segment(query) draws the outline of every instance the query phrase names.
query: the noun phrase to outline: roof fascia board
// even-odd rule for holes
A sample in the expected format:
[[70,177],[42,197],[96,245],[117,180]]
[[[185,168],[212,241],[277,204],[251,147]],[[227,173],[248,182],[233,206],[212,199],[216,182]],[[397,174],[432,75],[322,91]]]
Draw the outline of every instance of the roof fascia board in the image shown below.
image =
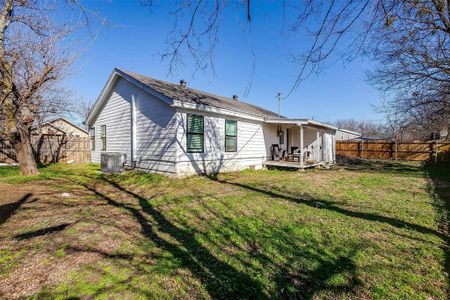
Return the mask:
[[280,118],[281,119],[268,119],[264,122],[276,124],[287,124],[304,125],[308,125],[316,127],[329,128],[327,129],[337,130],[337,128],[333,126],[323,123],[311,120],[305,119],[287,119],[289,118],[284,119]]
[[311,125],[322,127],[334,130],[337,130],[337,127],[334,127],[334,126],[319,122],[312,120],[308,120],[308,123]]
[[266,123],[277,124],[285,124],[300,125],[304,125],[308,124],[308,121],[304,119],[266,119],[265,121]]
[[187,109],[197,111],[202,111],[224,115],[238,117],[244,119],[246,119],[256,121],[264,121],[264,118],[255,116],[249,114],[223,109],[208,105],[195,104],[183,102],[184,101],[174,100],[174,102],[173,106],[179,108]]
[[338,130],[346,133],[354,134],[357,135],[362,136],[362,133],[357,132],[341,128],[336,129]]

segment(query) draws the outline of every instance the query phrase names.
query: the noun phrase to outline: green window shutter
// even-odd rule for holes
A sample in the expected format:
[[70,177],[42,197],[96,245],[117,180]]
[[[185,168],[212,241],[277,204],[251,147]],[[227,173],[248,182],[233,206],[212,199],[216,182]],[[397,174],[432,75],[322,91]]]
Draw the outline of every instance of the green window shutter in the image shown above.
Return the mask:
[[204,117],[200,115],[188,114],[187,117],[187,152],[194,153],[204,153]]
[[194,115],[190,114],[189,116],[188,114],[188,121],[187,132],[190,133],[202,133],[203,135],[204,125],[204,121],[203,116],[199,115]]
[[188,134],[187,139],[187,146],[188,152],[203,152],[203,135],[201,134]]
[[225,120],[225,151],[228,152],[236,152],[237,150],[237,121],[231,120]]

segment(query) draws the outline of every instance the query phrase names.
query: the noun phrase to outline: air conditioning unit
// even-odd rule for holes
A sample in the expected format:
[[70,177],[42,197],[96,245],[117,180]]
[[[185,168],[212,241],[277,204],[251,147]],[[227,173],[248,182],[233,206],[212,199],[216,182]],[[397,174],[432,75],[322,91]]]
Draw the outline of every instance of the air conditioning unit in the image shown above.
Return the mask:
[[101,171],[107,173],[119,173],[124,171],[124,167],[126,160],[126,155],[125,153],[115,152],[103,152],[105,153],[101,153]]

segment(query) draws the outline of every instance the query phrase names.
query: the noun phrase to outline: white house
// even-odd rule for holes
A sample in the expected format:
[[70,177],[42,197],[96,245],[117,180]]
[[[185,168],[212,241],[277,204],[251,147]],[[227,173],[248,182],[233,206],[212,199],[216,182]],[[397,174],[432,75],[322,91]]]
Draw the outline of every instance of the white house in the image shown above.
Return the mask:
[[[335,127],[315,121],[304,119],[291,119],[280,117],[275,113],[253,105],[239,101],[236,97],[228,98],[189,88],[183,80],[178,84],[170,83],[122,70],[114,69],[86,121],[90,128],[91,150],[91,160],[98,163],[102,152],[118,152],[125,153],[127,157],[127,165],[141,170],[176,176],[185,176],[195,174],[206,174],[252,168],[258,169],[270,164],[272,159],[281,159],[279,163],[301,168],[320,162],[334,163],[335,153]],[[281,150],[274,152],[274,147]]]
[[342,140],[350,140],[357,139],[362,137],[362,134],[358,132],[352,131],[342,128],[338,128],[336,132],[336,139],[337,141]]

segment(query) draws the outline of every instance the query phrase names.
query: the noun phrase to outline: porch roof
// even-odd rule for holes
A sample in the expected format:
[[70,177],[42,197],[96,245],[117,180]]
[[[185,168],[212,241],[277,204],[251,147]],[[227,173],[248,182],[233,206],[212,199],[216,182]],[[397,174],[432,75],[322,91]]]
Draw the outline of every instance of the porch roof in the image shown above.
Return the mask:
[[273,124],[284,124],[300,126],[305,126],[314,127],[325,128],[335,130],[339,129],[338,128],[334,126],[314,120],[306,119],[286,118],[270,118],[265,120],[265,122]]

